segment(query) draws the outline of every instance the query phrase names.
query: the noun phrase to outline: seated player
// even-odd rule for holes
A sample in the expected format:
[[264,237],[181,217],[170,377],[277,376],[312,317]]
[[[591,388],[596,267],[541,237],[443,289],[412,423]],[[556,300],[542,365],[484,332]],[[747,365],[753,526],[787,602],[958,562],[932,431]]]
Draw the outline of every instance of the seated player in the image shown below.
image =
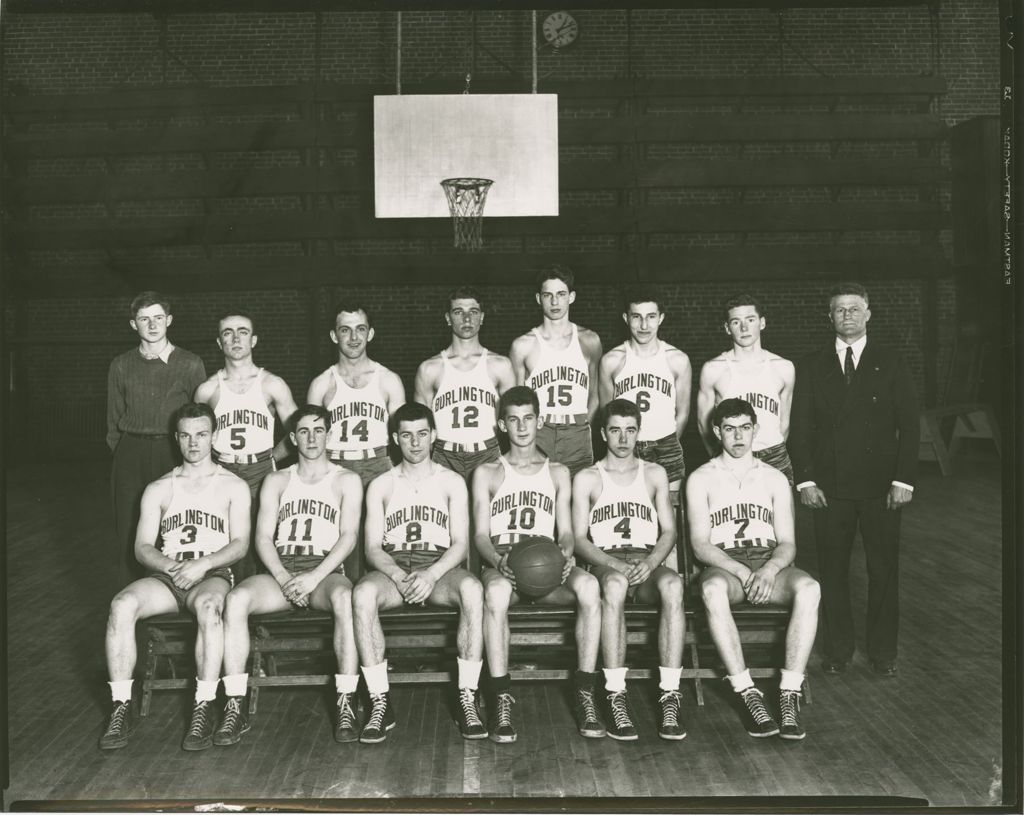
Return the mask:
[[213,410],[206,404],[186,403],[174,413],[173,424],[183,463],[151,484],[143,492],[135,543],[135,555],[148,574],[130,584],[112,599],[106,632],[106,655],[113,705],[107,728],[99,742],[100,749],[125,748],[134,726],[131,698],[133,673],[137,659],[136,622],[149,617],[186,610],[197,618],[198,626],[195,654],[198,678],[190,724],[182,745],[185,750],[203,750],[212,745],[215,699],[223,653],[222,608],[234,579],[229,566],[243,557],[249,545],[250,523],[249,515],[250,495],[246,482],[214,463],[211,453],[217,425]]
[[578,667],[576,674],[576,719],[581,736],[600,739],[607,733],[599,720],[593,698],[600,633],[600,590],[596,578],[574,564],[571,518],[571,491],[568,467],[549,460],[536,446],[537,432],[541,424],[539,401],[533,389],[517,385],[504,393],[499,400],[498,427],[509,436],[509,454],[477,468],[473,477],[473,492],[476,545],[483,563],[482,578],[484,589],[484,639],[494,698],[491,706],[490,739],[500,743],[514,742],[517,736],[512,719],[513,698],[508,671],[509,628],[508,607],[521,600],[507,559],[513,545],[524,538],[541,537],[557,541],[567,561],[562,575],[563,585],[536,601],[544,604],[577,605],[576,628]]
[[307,607],[333,613],[334,619],[333,644],[339,672],[335,677],[337,695],[334,737],[341,743],[358,739],[355,703],[358,675],[351,602],[351,583],[344,573],[343,562],[355,545],[362,504],[362,486],[358,475],[331,463],[326,455],[330,420],[327,411],[319,405],[306,405],[292,415],[290,440],[298,452],[298,463],[267,476],[262,484],[254,547],[268,572],[246,578],[226,596],[224,615],[224,690],[227,698],[221,723],[213,738],[215,745],[235,745],[249,728],[243,705],[249,679],[245,669],[250,649],[248,616]]
[[[728,673],[727,679],[740,698],[748,734],[761,738],[777,734],[786,739],[803,739],[806,733],[799,720],[799,703],[808,658],[815,638],[820,591],[817,581],[793,565],[795,553],[793,498],[786,475],[754,457],[752,450],[758,427],[754,408],[744,400],[732,398],[721,401],[711,412],[711,425],[723,451],[689,476],[686,493],[692,546],[696,559],[706,565],[701,577],[701,590],[711,634]],[[793,607],[785,645],[785,666],[781,672],[779,699],[781,729],[766,708],[762,692],[756,687],[746,667],[731,607],[745,600],[753,605],[779,604]]]
[[590,569],[600,582],[603,600],[601,644],[609,712],[606,719],[608,736],[621,740],[638,739],[627,702],[625,655],[626,649],[625,604],[628,599],[661,605],[658,634],[661,718],[657,734],[664,739],[681,740],[687,735],[679,716],[681,697],[679,692],[685,624],[682,579],[677,572],[663,564],[675,546],[676,532],[667,476],[663,466],[637,458],[636,448],[641,419],[637,404],[625,399],[613,399],[607,404],[601,433],[608,447],[605,458],[576,475],[573,484],[573,522],[576,554],[590,564]]
[[460,610],[457,637],[458,663],[458,726],[464,739],[484,739],[488,734],[478,710],[477,692],[483,652],[482,627],[483,594],[481,582],[464,568],[468,550],[468,495],[463,477],[432,461],[429,454],[436,437],[431,409],[419,403],[406,403],[393,413],[393,441],[399,449],[403,460],[388,472],[374,479],[367,490],[364,535],[369,572],[356,585],[353,595],[356,642],[372,708],[359,738],[362,743],[380,743],[395,725],[394,709],[390,699],[384,636],[378,612],[408,604],[456,607]]

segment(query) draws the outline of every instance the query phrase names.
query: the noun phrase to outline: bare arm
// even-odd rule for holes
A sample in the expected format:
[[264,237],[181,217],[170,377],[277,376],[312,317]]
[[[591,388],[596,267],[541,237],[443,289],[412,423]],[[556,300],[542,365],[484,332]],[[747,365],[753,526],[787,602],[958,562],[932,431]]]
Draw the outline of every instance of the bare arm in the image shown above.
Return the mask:
[[147,486],[142,497],[140,507],[140,516],[134,544],[134,553],[139,563],[150,571],[170,574],[177,563],[174,559],[164,556],[156,547],[156,543],[159,539],[160,524],[162,517],[162,502],[168,487],[168,482],[162,479]]
[[417,370],[414,386],[414,400],[430,408],[437,389],[437,373],[433,357],[421,363]]
[[255,546],[257,554],[269,572],[280,585],[284,585],[293,576],[283,567],[274,542],[281,495],[289,477],[286,470],[281,473],[271,473],[264,480],[261,486],[255,536]]
[[676,395],[676,437],[681,436],[688,422],[689,417],[692,386],[692,370],[688,356],[681,351],[669,355],[675,379]]
[[780,360],[779,367],[782,385],[780,391],[780,430],[784,440],[788,439],[795,381],[795,368],[792,362],[785,360]]
[[590,512],[600,487],[600,477],[596,469],[592,467],[578,472],[573,481],[572,496],[572,524],[575,554],[588,563],[610,567],[621,571],[625,571],[625,564],[601,551],[588,537],[589,529]]
[[563,465],[552,463],[550,469],[556,492],[555,499],[555,515],[557,543],[567,561],[574,556],[575,542],[573,533],[572,512],[572,490],[568,468]]
[[506,357],[492,354],[489,358],[489,367],[499,396],[516,385],[516,376],[511,361]]
[[451,544],[448,550],[436,561],[424,570],[435,582],[452,569],[464,563],[468,554],[469,532],[469,506],[468,491],[462,478],[452,472],[444,470],[445,486],[448,496],[449,533],[451,538]]
[[715,404],[715,386],[717,367],[712,359],[702,366],[699,382],[699,389],[697,399],[697,411],[698,427],[702,441],[709,455],[715,455],[714,437],[710,425],[710,416]]
[[319,565],[311,571],[317,584],[337,569],[355,548],[361,513],[363,493],[361,480],[358,475],[350,471],[335,473],[332,485],[339,511],[338,518],[338,537],[330,550]]
[[216,405],[216,398],[219,392],[219,383],[217,377],[213,376],[202,383],[196,390],[194,397],[194,402],[207,404],[215,409]]
[[528,353],[534,342],[533,334],[525,334],[513,341],[509,354],[509,358],[513,368],[516,385],[525,385],[528,374],[527,366],[526,362]]
[[676,542],[675,514],[672,508],[667,474],[662,466],[655,464],[641,463],[649,490],[653,488],[653,501],[658,517],[660,531],[657,542],[646,559],[651,571],[661,565],[671,552]]
[[251,523],[250,507],[251,503],[251,496],[248,485],[238,477],[217,476],[229,481],[227,488],[229,493],[228,519],[230,534],[230,540],[227,546],[194,562],[203,562],[209,569],[232,565],[244,556],[250,545]]
[[605,405],[612,400],[614,392],[613,378],[619,367],[620,354],[614,349],[602,357],[599,366],[599,405]]
[[383,370],[380,379],[380,383],[384,396],[387,410],[389,415],[393,413],[406,402],[406,395],[404,385],[400,377],[390,370]]
[[593,423],[600,404],[599,384],[600,380],[600,364],[603,353],[602,343],[596,332],[587,330],[579,332],[580,345],[587,360],[589,381],[588,394],[588,419]]
[[490,537],[490,504],[495,490],[494,483],[495,467],[501,464],[489,463],[477,468],[473,473],[472,488],[474,527],[474,542],[481,559],[484,564],[498,568],[499,556]]
[[314,378],[310,384],[307,392],[306,399],[307,404],[311,404],[324,406],[328,403],[327,394],[329,388],[333,383],[333,379],[328,369]]
[[[286,429],[288,421],[297,409],[291,390],[283,379],[275,375],[264,377],[264,392],[268,402],[276,416],[279,427]],[[273,448],[273,454],[275,459],[287,457],[290,448],[287,431]]]
[[403,581],[407,574],[383,548],[385,507],[391,491],[391,478],[378,477],[368,486],[366,498],[366,515],[364,523],[364,540],[366,559],[369,565],[389,577],[401,588]]

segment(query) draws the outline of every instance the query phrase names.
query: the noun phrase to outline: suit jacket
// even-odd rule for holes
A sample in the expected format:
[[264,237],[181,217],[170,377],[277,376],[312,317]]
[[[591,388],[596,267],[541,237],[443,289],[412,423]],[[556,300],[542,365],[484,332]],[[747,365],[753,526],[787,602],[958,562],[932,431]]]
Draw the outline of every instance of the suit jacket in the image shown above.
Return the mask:
[[848,387],[832,340],[827,347],[808,355],[798,363],[796,377],[789,446],[794,465],[796,483],[812,480],[829,496],[845,499],[884,498],[894,480],[913,485],[918,461],[920,429],[917,397],[909,371],[901,355],[895,350],[873,342],[869,337],[851,383]]

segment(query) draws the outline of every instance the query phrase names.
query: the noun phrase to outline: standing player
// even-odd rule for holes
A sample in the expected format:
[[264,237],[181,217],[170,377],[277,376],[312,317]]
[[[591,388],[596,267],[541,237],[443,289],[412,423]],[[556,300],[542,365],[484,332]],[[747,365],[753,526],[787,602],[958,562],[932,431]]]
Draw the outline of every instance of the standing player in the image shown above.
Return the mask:
[[685,624],[681,575],[663,564],[675,545],[676,532],[666,472],[660,465],[642,461],[635,455],[641,423],[640,409],[628,399],[614,399],[606,405],[602,435],[607,445],[606,457],[577,475],[573,483],[573,523],[576,553],[590,564],[591,572],[599,579],[603,599],[601,644],[609,708],[608,735],[618,740],[637,740],[626,697],[626,636],[624,612],[627,599],[661,605],[658,636],[661,717],[658,732],[663,739],[680,740],[687,734],[679,718],[681,696],[679,692]]
[[325,406],[330,414],[331,423],[327,446],[330,459],[357,473],[365,489],[373,479],[392,468],[388,452],[388,424],[390,415],[405,402],[405,390],[400,378],[384,366],[368,357],[368,345],[375,336],[368,310],[361,303],[344,301],[336,306],[331,339],[338,347],[338,361],[314,379],[308,390],[307,403]]
[[249,728],[243,704],[249,678],[245,668],[250,649],[249,616],[286,610],[292,606],[307,607],[334,613],[333,644],[339,672],[335,677],[337,695],[334,737],[339,742],[355,741],[358,737],[354,700],[358,679],[358,666],[353,629],[350,580],[344,574],[343,562],[355,545],[362,507],[362,487],[357,475],[330,463],[325,452],[330,419],[324,407],[309,404],[293,413],[290,439],[298,453],[298,463],[266,477],[263,483],[255,539],[256,550],[269,573],[252,575],[227,595],[224,613],[224,688],[227,699],[221,723],[212,740],[219,745],[235,745]]
[[139,517],[139,503],[145,487],[172,469],[176,458],[170,436],[173,431],[169,420],[176,409],[191,400],[194,392],[206,377],[204,365],[198,356],[173,345],[167,336],[173,317],[168,299],[155,291],[145,291],[136,296],[130,304],[130,326],[138,335],[140,345],[117,356],[109,366],[107,392],[107,444],[113,452],[111,486],[115,523],[115,558],[110,565],[110,573],[120,589],[142,574],[133,552]]
[[676,499],[685,470],[683,454],[679,439],[688,421],[692,375],[690,361],[685,353],[658,338],[659,329],[666,316],[654,292],[639,288],[628,295],[623,318],[629,328],[630,338],[604,355],[600,365],[600,385],[601,403],[606,404],[613,399],[623,398],[635,402],[643,417],[636,448],[640,458],[660,464],[666,471],[671,491]]
[[536,299],[543,312],[543,323],[513,342],[510,353],[517,384],[530,386],[536,393],[541,407],[541,421],[537,434],[537,445],[552,461],[567,465],[571,477],[594,462],[590,425],[598,407],[598,368],[602,353],[601,341],[596,333],[569,321],[569,310],[576,297],[573,272],[565,266],[554,265],[538,275]]
[[430,409],[418,403],[406,403],[393,414],[393,439],[402,454],[402,463],[372,481],[366,496],[365,545],[370,570],[357,584],[353,593],[356,641],[372,708],[359,738],[362,743],[381,743],[395,724],[394,710],[390,699],[384,636],[378,612],[407,604],[455,607],[460,611],[457,638],[458,662],[458,725],[464,739],[483,739],[488,735],[478,710],[477,693],[483,651],[482,628],[483,594],[481,582],[461,565],[467,560],[469,513],[467,488],[462,478],[431,460],[430,453],[436,434]]
[[[793,565],[795,554],[793,496],[788,482],[778,471],[752,456],[752,445],[760,428],[752,404],[732,397],[719,403],[708,418],[723,451],[698,469],[688,479],[686,491],[691,541],[695,557],[706,565],[701,577],[701,590],[711,634],[727,671],[727,680],[741,699],[747,733],[757,738],[778,734],[785,739],[803,739],[806,734],[799,720],[799,704],[807,662],[815,639],[820,591],[817,581]],[[738,631],[730,607],[746,600],[753,605],[778,604],[793,607],[786,638],[785,665],[781,672],[779,699],[781,728],[767,710],[761,690],[757,689],[744,662]]]
[[148,486],[143,494],[135,545],[136,556],[148,575],[131,583],[112,599],[106,632],[106,655],[113,705],[108,725],[99,743],[100,749],[117,749],[126,746],[134,725],[131,701],[132,676],[137,659],[136,622],[155,615],[187,610],[196,617],[199,629],[194,651],[198,677],[192,717],[182,746],[186,750],[202,750],[212,745],[215,698],[224,648],[222,614],[224,599],[234,580],[229,566],[243,556],[250,540],[249,493],[246,483],[217,464],[210,458],[217,425],[212,409],[206,404],[187,403],[174,411],[175,436],[184,462]]
[[[205,381],[196,391],[195,401],[211,405],[215,412],[218,432],[214,445],[214,460],[247,482],[252,499],[251,514],[255,520],[259,490],[263,480],[275,467],[275,459],[285,457],[288,451],[286,437],[274,448],[275,418],[285,424],[296,408],[290,389],[283,379],[254,364],[253,350],[258,340],[251,317],[242,313],[228,313],[219,320],[217,343],[224,355],[224,368]],[[255,559],[248,553],[235,569],[239,576],[244,577],[255,571]]]
[[499,396],[516,382],[510,359],[491,353],[480,344],[479,335],[484,316],[481,297],[474,288],[461,287],[451,292],[445,318],[452,331],[452,343],[438,354],[424,361],[418,368],[415,383],[415,400],[433,410],[437,438],[432,454],[433,459],[467,479],[474,468],[484,463],[497,460],[499,451],[496,435],[496,409]]
[[786,448],[795,375],[793,363],[761,347],[761,332],[767,325],[759,303],[746,294],[732,298],[726,305],[725,330],[732,340],[732,349],[722,353],[705,363],[701,370],[697,405],[698,425],[708,454],[714,456],[718,450],[710,418],[714,406],[727,398],[740,398],[750,403],[758,413],[758,431],[753,440],[753,455],[784,473],[792,486],[794,471]]
[[515,386],[504,393],[499,401],[499,428],[508,435],[510,446],[508,456],[476,468],[473,478],[473,492],[476,547],[483,561],[484,611],[484,639],[494,695],[490,728],[491,740],[501,743],[514,742],[517,736],[512,719],[513,698],[508,671],[509,628],[508,607],[520,601],[507,557],[513,545],[523,539],[540,537],[557,541],[566,559],[562,585],[536,602],[542,604],[577,605],[575,632],[578,660],[575,713],[580,734],[593,739],[607,734],[597,715],[594,696],[601,616],[599,581],[575,564],[571,516],[571,484],[566,466],[549,460],[537,447],[538,429],[543,423],[536,393],[526,386]]

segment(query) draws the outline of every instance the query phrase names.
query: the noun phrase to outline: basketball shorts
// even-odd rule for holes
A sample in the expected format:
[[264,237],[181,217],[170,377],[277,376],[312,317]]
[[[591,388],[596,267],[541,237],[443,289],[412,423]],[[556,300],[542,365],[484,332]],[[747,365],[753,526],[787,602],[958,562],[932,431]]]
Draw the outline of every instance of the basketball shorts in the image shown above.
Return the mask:
[[784,442],[777,445],[760,450],[753,451],[753,455],[760,460],[783,473],[786,476],[791,488],[794,484],[794,472],[787,448]]
[[444,552],[440,551],[408,550],[394,550],[389,553],[399,567],[408,572],[423,569],[428,567],[440,559]]
[[473,449],[473,446],[467,446],[449,442],[435,441],[432,451],[432,460],[452,470],[465,479],[469,478],[473,471],[482,464],[497,461],[500,456],[500,452],[497,439],[492,439],[482,444],[482,449]]
[[771,559],[774,549],[758,548],[738,548],[722,550],[734,560],[745,565],[752,571],[756,571],[764,565],[767,561]]
[[[185,600],[188,593],[192,589],[184,590],[174,584],[170,576],[161,572],[150,572],[146,576],[156,579],[168,587],[175,598],[179,611],[187,611]],[[229,588],[234,586],[234,576],[230,567],[219,567],[208,571],[203,580],[208,580],[212,578],[220,578],[228,582]]]
[[387,447],[383,446],[367,452],[373,453],[368,458],[350,458],[343,454],[333,451],[329,452],[329,457],[332,462],[354,472],[360,476],[364,491],[372,480],[378,476],[392,469],[392,462],[387,451]]
[[[310,571],[318,567],[323,561],[326,556],[299,554],[287,554],[278,549],[278,555],[284,568],[294,575],[301,572]],[[344,565],[340,563],[333,573],[345,575]]]
[[221,462],[221,466],[246,481],[253,499],[257,498],[263,479],[270,473],[275,470],[274,458],[270,457],[265,460],[250,464],[242,464],[231,462]]
[[563,464],[569,469],[571,477],[584,468],[592,465],[594,460],[591,427],[585,420],[582,424],[545,424],[537,430],[536,445],[550,460]]
[[[630,564],[632,564],[644,559],[649,555],[651,550],[647,548],[635,547],[637,548],[625,548],[602,550],[606,554]],[[643,583],[628,587],[627,592],[627,599],[636,602],[636,596],[638,591],[647,581]],[[587,569],[593,570],[592,566]]]
[[643,460],[656,463],[662,466],[666,471],[669,483],[680,481],[685,475],[685,468],[684,455],[678,438],[674,433],[657,440],[638,441],[636,449],[637,456]]

